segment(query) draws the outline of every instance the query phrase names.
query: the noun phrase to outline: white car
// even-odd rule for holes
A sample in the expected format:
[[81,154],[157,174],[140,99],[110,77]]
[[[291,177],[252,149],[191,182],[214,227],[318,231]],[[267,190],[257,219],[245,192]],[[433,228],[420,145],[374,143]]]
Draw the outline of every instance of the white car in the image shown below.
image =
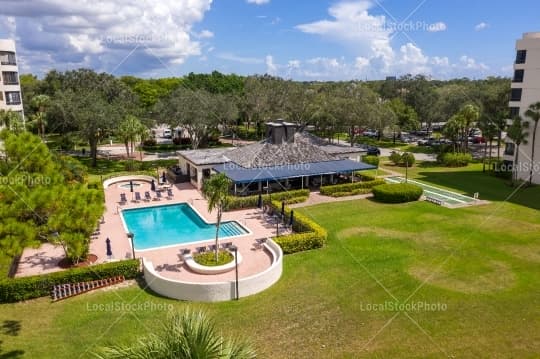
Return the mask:
[[169,129],[165,129],[163,132],[163,136],[161,137],[166,138],[172,138],[172,131]]

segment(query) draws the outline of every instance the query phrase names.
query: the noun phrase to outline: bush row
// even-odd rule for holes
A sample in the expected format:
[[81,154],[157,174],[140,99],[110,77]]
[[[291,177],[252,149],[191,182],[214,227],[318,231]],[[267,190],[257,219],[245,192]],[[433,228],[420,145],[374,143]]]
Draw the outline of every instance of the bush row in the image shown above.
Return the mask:
[[[304,202],[308,198],[310,193],[308,189],[299,189],[301,190],[296,190],[267,194],[262,194],[263,203],[268,204],[272,200],[281,201],[285,201],[290,204]],[[258,195],[251,196],[241,197],[232,196],[229,198],[229,202],[226,210],[232,210],[257,207],[258,201]]]
[[[327,238],[327,231],[315,222],[300,213],[294,212],[293,224],[292,228],[296,233],[291,234],[274,238],[274,240],[282,249],[285,254],[289,254],[309,250],[323,247]],[[281,202],[272,199],[271,206],[275,212],[281,212]],[[285,209],[285,222],[288,223],[291,215],[291,209],[286,206]]]
[[357,195],[366,194],[371,193],[372,189],[370,188],[358,188],[360,189],[355,189],[350,191],[336,192],[335,192],[329,195],[331,196],[334,197],[341,197]]
[[472,155],[468,153],[455,153],[447,152],[438,157],[438,161],[444,165],[448,167],[463,167],[468,165],[472,160]]
[[321,186],[320,193],[323,195],[331,196],[339,192],[351,192],[355,190],[362,189],[370,189],[378,185],[385,183],[383,179],[378,179],[374,178],[374,179],[368,181],[349,183],[334,185],[325,186]]
[[116,276],[123,276],[127,279],[132,279],[138,277],[140,273],[138,260],[123,260],[125,261],[114,262],[86,267],[75,268],[48,274],[38,275],[26,277],[10,278],[0,280],[0,303],[16,302],[50,295],[53,285],[81,282],[96,280]]
[[423,189],[419,186],[407,183],[401,183],[399,184],[384,184],[377,186],[372,189],[374,197],[377,201],[388,203],[402,203],[406,202],[415,201],[421,197],[423,193]]

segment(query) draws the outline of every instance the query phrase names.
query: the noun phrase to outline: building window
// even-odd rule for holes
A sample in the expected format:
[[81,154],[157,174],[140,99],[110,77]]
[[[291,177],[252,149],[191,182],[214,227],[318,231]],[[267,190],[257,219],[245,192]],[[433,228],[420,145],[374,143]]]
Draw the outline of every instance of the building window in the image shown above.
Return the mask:
[[20,94],[18,91],[14,91],[12,92],[5,92],[6,102],[7,105],[20,105],[21,103],[21,99]]
[[3,65],[16,65],[15,53],[11,52],[8,52],[4,51],[5,52],[0,52],[0,64]]
[[525,50],[518,50],[516,55],[516,59],[515,63],[518,64],[524,64],[526,60],[526,55],[527,51]]
[[16,72],[2,72],[3,84],[6,85],[16,85],[19,83],[18,78],[18,73]]
[[504,153],[504,155],[511,156],[513,156],[514,155],[515,145],[514,143],[506,143]]
[[510,114],[509,114],[511,119],[515,118],[515,117],[519,116],[520,110],[520,108],[518,107],[510,107]]
[[4,100],[3,92],[0,91],[0,102],[3,102]]
[[522,89],[520,88],[514,88],[510,90],[512,91],[511,92],[510,101],[521,101],[522,91]]
[[524,70],[522,69],[518,70],[515,70],[514,75],[512,82],[516,82],[520,83],[523,82],[524,74]]

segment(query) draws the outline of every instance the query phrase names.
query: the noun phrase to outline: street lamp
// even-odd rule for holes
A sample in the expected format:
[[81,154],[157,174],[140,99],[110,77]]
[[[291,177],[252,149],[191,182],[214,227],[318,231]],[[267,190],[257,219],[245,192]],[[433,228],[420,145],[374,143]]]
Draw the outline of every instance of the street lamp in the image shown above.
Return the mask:
[[127,233],[127,237],[129,238],[131,242],[132,252],[133,259],[135,259],[134,241],[134,234],[132,232],[128,232],[130,233]]
[[239,298],[239,291],[238,272],[238,247],[234,245],[233,245],[229,247],[230,250],[234,252],[235,260],[235,300],[238,300]]

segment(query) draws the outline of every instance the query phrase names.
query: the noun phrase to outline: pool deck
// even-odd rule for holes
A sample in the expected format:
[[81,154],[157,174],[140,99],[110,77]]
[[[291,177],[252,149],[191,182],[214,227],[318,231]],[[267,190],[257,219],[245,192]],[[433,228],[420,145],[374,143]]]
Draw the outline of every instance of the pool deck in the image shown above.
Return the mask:
[[[134,202],[128,189],[118,187],[126,182],[111,184],[105,191],[105,200],[106,210],[104,214],[104,222],[100,226],[99,234],[93,237],[90,246],[90,253],[97,255],[99,263],[132,258],[132,250],[130,241],[127,236],[121,218],[118,211],[122,209],[155,206],[178,203],[190,203],[206,221],[211,223],[215,222],[215,213],[208,213],[207,204],[200,192],[188,183],[172,185],[173,199],[164,198],[157,200]],[[237,237],[225,238],[219,242],[233,242],[237,247],[243,258],[242,262],[239,266],[239,277],[243,278],[261,272],[270,266],[272,259],[271,254],[263,249],[256,249],[256,239],[275,236],[276,227],[274,223],[265,219],[259,209],[248,209],[228,212],[223,213],[223,221],[235,220],[252,232],[249,234]],[[196,247],[213,244],[215,240],[210,240],[188,245],[180,245],[134,252],[137,258],[144,257],[151,260],[159,274],[165,277],[186,281],[203,282],[219,282],[233,279],[234,271],[220,274],[206,275],[194,273],[182,263],[179,255],[180,249],[187,248],[194,252]],[[56,265],[63,256],[62,247],[49,244],[44,244],[37,249],[28,248],[24,250],[20,260],[16,276],[24,276],[47,273],[62,270]],[[133,190],[140,192],[142,197],[145,191],[150,191],[150,184],[142,181],[136,180],[143,185]],[[106,255],[106,238],[110,239],[113,256],[108,259]],[[128,200],[124,205],[119,203],[121,193],[125,193]],[[285,229],[281,229],[280,233],[290,233]],[[153,197],[155,192],[150,192]]]

